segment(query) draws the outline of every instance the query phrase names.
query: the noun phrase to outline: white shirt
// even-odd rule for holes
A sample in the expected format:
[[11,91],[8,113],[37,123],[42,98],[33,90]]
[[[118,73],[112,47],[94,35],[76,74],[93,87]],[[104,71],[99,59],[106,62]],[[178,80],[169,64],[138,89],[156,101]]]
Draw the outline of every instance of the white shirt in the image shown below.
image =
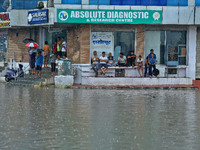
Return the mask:
[[67,45],[66,41],[63,41],[62,44],[62,52],[66,52]]
[[137,61],[138,63],[142,63],[143,61],[142,57],[140,60],[138,57]]
[[126,63],[126,56],[123,56],[123,58],[119,57],[118,56],[118,61],[120,61],[120,63]]
[[106,62],[102,62],[101,60],[108,60],[108,58],[106,57],[100,56],[99,60],[100,58],[100,64],[106,64]]

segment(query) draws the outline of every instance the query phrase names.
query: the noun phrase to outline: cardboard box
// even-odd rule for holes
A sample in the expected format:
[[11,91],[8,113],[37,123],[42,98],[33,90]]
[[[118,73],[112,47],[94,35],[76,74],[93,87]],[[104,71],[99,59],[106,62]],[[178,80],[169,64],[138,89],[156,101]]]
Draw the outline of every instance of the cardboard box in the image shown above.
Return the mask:
[[181,48],[181,56],[186,56],[186,48]]

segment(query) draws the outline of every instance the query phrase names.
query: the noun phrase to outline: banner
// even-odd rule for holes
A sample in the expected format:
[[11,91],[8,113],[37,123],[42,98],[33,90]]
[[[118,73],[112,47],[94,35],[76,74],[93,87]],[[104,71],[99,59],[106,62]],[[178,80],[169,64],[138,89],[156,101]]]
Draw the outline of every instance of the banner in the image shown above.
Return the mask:
[[9,13],[7,12],[3,13],[0,13],[0,28],[6,27],[10,27],[10,20]]
[[106,52],[106,56],[108,56],[108,53],[111,52],[113,56],[113,36],[112,32],[92,32],[91,35],[92,33],[91,38],[92,38],[91,41],[91,56],[93,56],[93,52],[96,51],[97,51],[98,58],[99,57],[103,55],[102,54],[103,51]]
[[162,11],[156,10],[81,10],[75,9],[77,10],[71,9],[57,9],[57,22],[62,23],[93,23],[97,24],[101,23],[106,24],[162,24]]
[[28,24],[37,24],[44,23],[48,23],[49,19],[48,13],[48,9],[45,9],[43,10],[29,11],[28,14],[28,19],[27,17],[28,21]]

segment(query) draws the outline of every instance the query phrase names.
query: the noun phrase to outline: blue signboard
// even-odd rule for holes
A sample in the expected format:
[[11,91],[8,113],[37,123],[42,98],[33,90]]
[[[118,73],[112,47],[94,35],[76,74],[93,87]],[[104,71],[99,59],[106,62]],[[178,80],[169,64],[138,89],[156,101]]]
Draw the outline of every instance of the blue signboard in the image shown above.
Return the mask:
[[28,13],[28,24],[35,24],[48,23],[49,19],[48,14],[48,9],[46,9],[44,10],[30,11]]

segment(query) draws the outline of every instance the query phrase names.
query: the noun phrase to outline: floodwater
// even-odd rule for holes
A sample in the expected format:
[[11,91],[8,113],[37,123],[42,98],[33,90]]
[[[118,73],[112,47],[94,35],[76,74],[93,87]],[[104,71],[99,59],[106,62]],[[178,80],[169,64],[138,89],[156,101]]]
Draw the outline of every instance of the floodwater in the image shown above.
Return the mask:
[[43,88],[20,87],[0,84],[0,150],[91,150],[200,150],[200,92],[192,90],[116,90],[94,89],[96,90],[76,89],[65,89]]

